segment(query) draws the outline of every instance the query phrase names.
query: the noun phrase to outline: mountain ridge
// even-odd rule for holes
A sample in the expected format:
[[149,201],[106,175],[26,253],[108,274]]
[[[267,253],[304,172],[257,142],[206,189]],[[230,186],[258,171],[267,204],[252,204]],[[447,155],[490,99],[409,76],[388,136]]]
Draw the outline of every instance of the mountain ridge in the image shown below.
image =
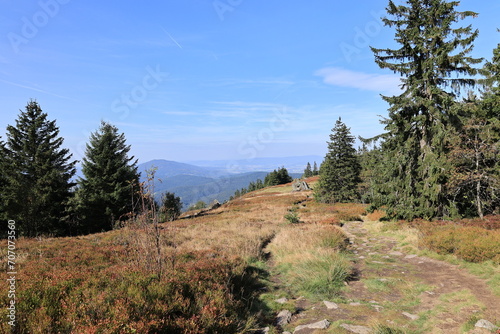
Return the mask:
[[[160,202],[162,194],[166,192],[170,192],[181,198],[183,204],[183,208],[186,209],[197,202],[202,201],[209,203],[215,200],[222,202],[227,201],[234,193],[237,190],[248,187],[249,183],[257,181],[259,179],[264,180],[265,176],[271,171],[281,166],[288,168],[285,164],[279,165],[272,168],[268,167],[267,170],[255,170],[258,166],[263,167],[261,159],[260,164],[248,165],[240,172],[232,172],[222,167],[216,166],[228,161],[222,160],[212,162],[213,166],[199,166],[187,163],[161,159],[155,159],[138,165],[138,170],[141,174],[141,181],[145,182],[154,167],[155,186],[155,199]],[[306,159],[303,157],[296,157],[296,159],[290,158],[286,159],[289,163],[293,161],[298,164]],[[289,173],[294,178],[300,177],[307,163],[307,161],[302,168],[300,173]],[[270,165],[274,159],[282,159],[280,158],[264,158],[266,162]]]

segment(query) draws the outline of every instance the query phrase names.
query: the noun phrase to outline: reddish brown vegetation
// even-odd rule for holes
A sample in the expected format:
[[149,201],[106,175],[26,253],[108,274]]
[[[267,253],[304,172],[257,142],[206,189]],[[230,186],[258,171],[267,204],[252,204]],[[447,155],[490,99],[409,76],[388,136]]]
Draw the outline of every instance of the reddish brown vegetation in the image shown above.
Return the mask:
[[411,223],[411,227],[416,227],[423,235],[420,242],[420,247],[426,248],[441,254],[453,254],[460,258],[470,262],[480,262],[490,260],[500,265],[500,218],[497,214],[492,216],[486,216],[483,220],[479,219],[466,219],[458,221],[436,221],[432,222],[419,220]]

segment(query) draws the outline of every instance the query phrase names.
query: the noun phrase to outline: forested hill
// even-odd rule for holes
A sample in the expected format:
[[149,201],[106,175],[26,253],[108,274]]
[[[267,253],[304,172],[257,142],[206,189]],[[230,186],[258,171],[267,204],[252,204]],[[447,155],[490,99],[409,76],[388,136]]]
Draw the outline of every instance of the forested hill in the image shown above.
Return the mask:
[[[230,173],[226,169],[217,167],[204,167],[172,161],[164,160],[152,160],[138,166],[141,176],[142,181],[146,181],[149,173],[150,174],[154,171],[155,183],[154,196],[158,201],[163,193],[171,192],[180,197],[183,204],[183,208],[186,209],[200,200],[208,204],[214,200],[221,202],[228,200],[237,190],[247,187],[250,182],[255,182],[259,179],[263,180],[268,173],[266,170],[241,173]],[[293,178],[301,177],[303,173],[290,173]],[[279,158],[267,158],[269,164],[272,160],[279,164]],[[304,158],[296,156],[295,161],[303,160]],[[288,162],[290,158],[283,160]],[[304,163],[302,170],[306,167]]]

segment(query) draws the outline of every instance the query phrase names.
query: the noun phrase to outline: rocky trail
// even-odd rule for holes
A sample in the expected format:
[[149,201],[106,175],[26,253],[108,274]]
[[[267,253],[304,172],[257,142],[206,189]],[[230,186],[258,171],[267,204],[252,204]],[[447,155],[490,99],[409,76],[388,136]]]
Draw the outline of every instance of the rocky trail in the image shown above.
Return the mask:
[[295,304],[295,312],[282,312],[276,321],[281,321],[283,332],[300,334],[317,333],[377,333],[400,333],[497,333],[498,327],[485,328],[500,320],[500,298],[492,294],[485,281],[470,274],[457,266],[425,257],[407,253],[399,246],[396,240],[386,235],[369,233],[364,222],[348,222],[342,227],[350,240],[350,248],[355,264],[355,275],[338,298],[327,301],[311,301],[303,297],[288,301]]

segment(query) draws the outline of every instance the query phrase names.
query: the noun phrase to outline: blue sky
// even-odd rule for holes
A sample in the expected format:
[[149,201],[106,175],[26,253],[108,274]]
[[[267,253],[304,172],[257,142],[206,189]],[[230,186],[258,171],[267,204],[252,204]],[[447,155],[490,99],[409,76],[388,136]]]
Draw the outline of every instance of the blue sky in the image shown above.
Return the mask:
[[[0,0],[0,135],[4,135],[6,125],[15,123],[18,113],[30,99],[36,99],[51,119],[56,119],[65,143],[77,159],[81,159],[89,134],[97,129],[101,120],[109,121],[124,132],[134,154],[142,163],[152,159],[187,160],[245,159],[274,156],[324,155],[329,134],[339,116],[356,136],[370,137],[383,132],[379,115],[387,115],[387,107],[379,95],[397,93],[397,77],[377,67],[369,47],[394,47],[392,30],[382,25],[379,19],[387,5],[387,0],[315,1],[214,0],[134,1],[54,0],[26,1]],[[481,31],[474,50],[474,56],[489,58],[500,39],[498,17],[500,13],[500,2],[463,0],[459,9],[477,11],[480,16],[470,22]]]

